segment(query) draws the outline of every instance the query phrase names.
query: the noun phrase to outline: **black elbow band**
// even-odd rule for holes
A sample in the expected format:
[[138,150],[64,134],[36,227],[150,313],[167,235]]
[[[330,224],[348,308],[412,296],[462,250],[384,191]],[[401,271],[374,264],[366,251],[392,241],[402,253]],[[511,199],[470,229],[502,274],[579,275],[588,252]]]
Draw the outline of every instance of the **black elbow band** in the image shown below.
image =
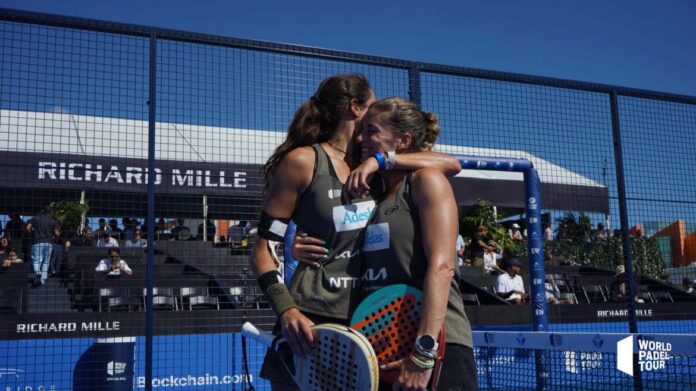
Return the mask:
[[265,273],[258,277],[257,281],[260,287],[268,301],[271,307],[277,315],[280,315],[286,311],[293,308],[298,308],[292,297],[287,287],[282,281],[280,274],[278,271],[273,270]]
[[259,221],[258,231],[258,236],[268,240],[282,242],[289,222],[291,218],[277,218],[271,216],[264,211],[262,211]]

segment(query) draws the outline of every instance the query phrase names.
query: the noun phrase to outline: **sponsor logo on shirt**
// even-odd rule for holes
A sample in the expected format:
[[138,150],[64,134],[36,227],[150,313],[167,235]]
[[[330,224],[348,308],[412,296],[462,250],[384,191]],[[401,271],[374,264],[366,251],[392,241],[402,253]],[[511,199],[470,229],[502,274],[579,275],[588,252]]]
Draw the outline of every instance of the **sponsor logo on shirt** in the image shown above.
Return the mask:
[[356,277],[330,277],[329,283],[332,288],[355,288],[362,284],[371,282],[376,281],[386,280],[388,276],[387,269],[383,267],[379,269],[368,268],[362,276],[358,278]]
[[390,244],[390,232],[388,223],[377,224],[369,225],[366,229],[364,243],[362,249],[367,252],[388,249]]
[[340,198],[342,194],[342,190],[340,189],[329,189],[328,192],[328,198],[331,199],[338,199]]
[[371,200],[352,204],[337,206],[333,208],[333,218],[336,232],[340,232],[353,230],[363,228],[365,227],[375,207],[375,202]]

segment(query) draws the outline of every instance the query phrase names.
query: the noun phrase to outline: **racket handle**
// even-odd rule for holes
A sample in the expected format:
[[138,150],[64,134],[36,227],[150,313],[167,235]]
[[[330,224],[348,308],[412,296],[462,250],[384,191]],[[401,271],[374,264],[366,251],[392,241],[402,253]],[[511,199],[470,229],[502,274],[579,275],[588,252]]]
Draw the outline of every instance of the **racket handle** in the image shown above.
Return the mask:
[[270,333],[262,331],[257,328],[250,322],[246,322],[242,325],[241,334],[244,336],[252,339],[268,347],[272,347],[277,337]]

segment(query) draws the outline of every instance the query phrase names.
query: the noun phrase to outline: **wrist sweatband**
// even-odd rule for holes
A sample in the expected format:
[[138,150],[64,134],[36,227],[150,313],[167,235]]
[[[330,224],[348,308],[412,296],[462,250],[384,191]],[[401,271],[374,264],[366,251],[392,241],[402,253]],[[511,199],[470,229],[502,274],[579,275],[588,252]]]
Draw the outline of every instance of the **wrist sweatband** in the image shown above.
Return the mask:
[[286,311],[293,308],[297,308],[297,306],[290,294],[286,286],[283,282],[280,273],[275,270],[267,272],[258,277],[257,281],[261,289],[275,313],[279,316]]
[[376,159],[378,163],[379,170],[381,171],[385,169],[385,161],[384,156],[382,152],[378,152],[373,155]]
[[385,166],[385,170],[391,170],[395,168],[396,163],[395,158],[396,160],[396,152],[393,150],[386,152]]
[[257,229],[258,236],[268,240],[283,242],[285,233],[290,219],[288,218],[278,218],[271,216],[264,211],[262,211],[260,216],[258,230]]

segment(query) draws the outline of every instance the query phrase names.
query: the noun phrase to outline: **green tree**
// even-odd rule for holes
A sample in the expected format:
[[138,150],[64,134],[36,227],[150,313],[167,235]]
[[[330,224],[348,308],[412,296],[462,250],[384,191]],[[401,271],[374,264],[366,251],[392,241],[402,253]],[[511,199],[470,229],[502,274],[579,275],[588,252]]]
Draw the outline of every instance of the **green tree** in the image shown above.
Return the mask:
[[65,200],[64,201],[52,202],[50,205],[53,211],[55,217],[60,224],[61,228],[61,236],[69,238],[76,234],[82,220],[82,216],[89,211],[89,205],[85,202],[84,204],[79,201]]
[[[591,239],[593,230],[592,228],[591,219],[584,212],[580,212],[578,216],[572,212],[567,212],[567,214],[563,217],[555,219],[559,226],[559,230],[560,236],[575,242],[586,242]],[[564,235],[562,231],[566,231]]]
[[471,236],[477,232],[478,226],[482,225],[486,226],[491,237],[503,248],[508,248],[512,247],[514,243],[507,235],[505,227],[495,221],[504,217],[500,214],[496,215],[493,207],[489,205],[484,201],[479,199],[475,205],[469,208],[460,210],[459,223],[460,221],[460,231],[463,236]]

